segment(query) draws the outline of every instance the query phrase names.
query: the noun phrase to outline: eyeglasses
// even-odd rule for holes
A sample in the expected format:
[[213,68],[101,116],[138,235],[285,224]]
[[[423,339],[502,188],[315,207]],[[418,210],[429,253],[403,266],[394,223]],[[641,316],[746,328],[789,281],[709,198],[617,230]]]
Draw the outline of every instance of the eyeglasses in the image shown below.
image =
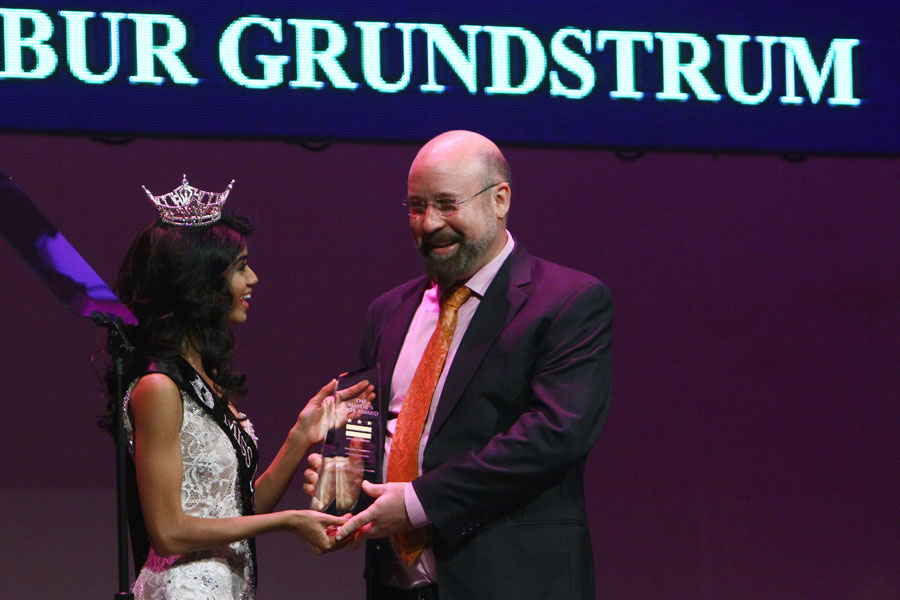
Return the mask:
[[403,201],[403,205],[407,208],[408,216],[416,218],[420,218],[425,215],[429,206],[435,209],[440,216],[445,219],[451,217],[457,213],[462,205],[472,199],[489,190],[506,182],[502,181],[490,185],[462,200],[446,197],[442,198],[438,198],[433,201],[428,201],[415,198],[410,198]]

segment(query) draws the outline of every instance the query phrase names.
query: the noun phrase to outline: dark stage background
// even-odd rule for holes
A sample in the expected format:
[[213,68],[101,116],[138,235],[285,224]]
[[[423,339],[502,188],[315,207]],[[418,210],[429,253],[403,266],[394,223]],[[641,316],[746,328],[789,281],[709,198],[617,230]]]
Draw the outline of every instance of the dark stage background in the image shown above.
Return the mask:
[[[652,153],[628,162],[607,151],[506,148],[513,170],[512,233],[534,254],[593,273],[610,285],[616,300],[613,400],[608,425],[590,457],[586,474],[599,597],[619,599],[900,598],[900,435],[900,186],[895,158],[818,157],[795,163],[773,156]],[[161,194],[177,186],[184,171],[197,187],[218,191],[237,179],[228,207],[254,217],[259,230],[250,243],[251,264],[259,276],[248,323],[238,329],[238,365],[250,374],[251,393],[241,404],[257,425],[264,459],[271,459],[304,400],[334,375],[355,365],[365,307],[376,294],[421,272],[400,205],[414,145],[334,144],[322,153],[279,142],[141,140],[116,147],[80,138],[1,135],[0,170],[8,172],[109,283],[136,230],[155,216],[139,185]],[[93,424],[103,404],[89,356],[103,345],[102,335],[90,322],[68,315],[5,243],[0,243],[0,275],[5,309],[0,317],[3,411],[0,554],[4,598],[102,598],[115,593],[114,469],[112,444]],[[348,552],[319,558],[287,533],[261,537],[261,598],[362,598],[362,554]],[[282,506],[305,504],[296,480]]]

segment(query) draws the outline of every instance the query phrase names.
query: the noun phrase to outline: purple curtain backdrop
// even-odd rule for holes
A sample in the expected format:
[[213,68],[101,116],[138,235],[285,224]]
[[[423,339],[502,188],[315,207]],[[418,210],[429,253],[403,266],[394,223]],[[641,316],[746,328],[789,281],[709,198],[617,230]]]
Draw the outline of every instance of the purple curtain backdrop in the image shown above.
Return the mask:
[[[595,274],[611,287],[616,301],[613,402],[607,427],[589,459],[586,477],[599,597],[623,599],[900,598],[900,472],[900,188],[896,158],[815,157],[795,164],[774,156],[653,153],[626,163],[607,151],[506,148],[514,176],[510,230],[532,253]],[[281,142],[142,140],[117,147],[75,137],[0,135],[0,171],[8,172],[109,284],[132,238],[155,214],[139,186],[163,193],[177,186],[183,172],[198,187],[215,191],[237,179],[228,206],[255,219],[259,229],[250,242],[250,263],[259,276],[247,324],[238,328],[238,366],[249,374],[250,394],[242,403],[260,433],[264,463],[271,459],[304,401],[333,376],[355,365],[365,307],[375,295],[421,272],[400,203],[415,146],[336,143],[321,153]],[[3,597],[108,597],[115,592],[114,460],[112,444],[93,424],[104,403],[90,357],[104,345],[103,335],[91,322],[68,315],[5,242],[0,244],[0,275],[6,307],[0,318],[3,415],[0,530]],[[279,534],[261,538],[261,598],[362,598],[361,552],[314,557],[298,539]],[[282,507],[305,504],[296,480]]]

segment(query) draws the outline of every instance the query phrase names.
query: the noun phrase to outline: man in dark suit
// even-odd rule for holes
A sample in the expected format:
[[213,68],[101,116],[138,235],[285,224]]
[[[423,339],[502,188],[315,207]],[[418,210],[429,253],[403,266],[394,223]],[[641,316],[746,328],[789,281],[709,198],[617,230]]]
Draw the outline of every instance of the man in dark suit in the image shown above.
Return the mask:
[[[420,150],[409,171],[408,200],[411,230],[425,261],[427,275],[393,289],[374,301],[367,315],[362,360],[369,367],[380,362],[383,382],[378,401],[387,419],[385,484],[363,486],[375,503],[343,525],[336,537],[367,539],[367,575],[370,598],[439,598],[443,600],[594,598],[593,561],[584,505],[583,474],[586,455],[600,433],[607,412],[611,375],[610,357],[612,306],[609,290],[594,277],[533,257],[505,230],[511,197],[509,167],[497,146],[474,132],[452,131],[434,138]],[[447,309],[451,293],[460,306]],[[403,476],[402,459],[413,468]],[[411,416],[418,401],[420,421]],[[468,288],[459,297],[459,283]]]

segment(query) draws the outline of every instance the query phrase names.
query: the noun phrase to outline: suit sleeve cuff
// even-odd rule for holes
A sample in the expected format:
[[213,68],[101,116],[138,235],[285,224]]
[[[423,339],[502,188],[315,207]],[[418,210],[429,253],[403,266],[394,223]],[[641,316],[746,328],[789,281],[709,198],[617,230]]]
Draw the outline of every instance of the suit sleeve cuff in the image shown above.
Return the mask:
[[431,522],[424,510],[420,501],[413,487],[412,483],[407,482],[404,487],[404,501],[407,514],[410,521],[414,527],[418,528],[426,526]]

